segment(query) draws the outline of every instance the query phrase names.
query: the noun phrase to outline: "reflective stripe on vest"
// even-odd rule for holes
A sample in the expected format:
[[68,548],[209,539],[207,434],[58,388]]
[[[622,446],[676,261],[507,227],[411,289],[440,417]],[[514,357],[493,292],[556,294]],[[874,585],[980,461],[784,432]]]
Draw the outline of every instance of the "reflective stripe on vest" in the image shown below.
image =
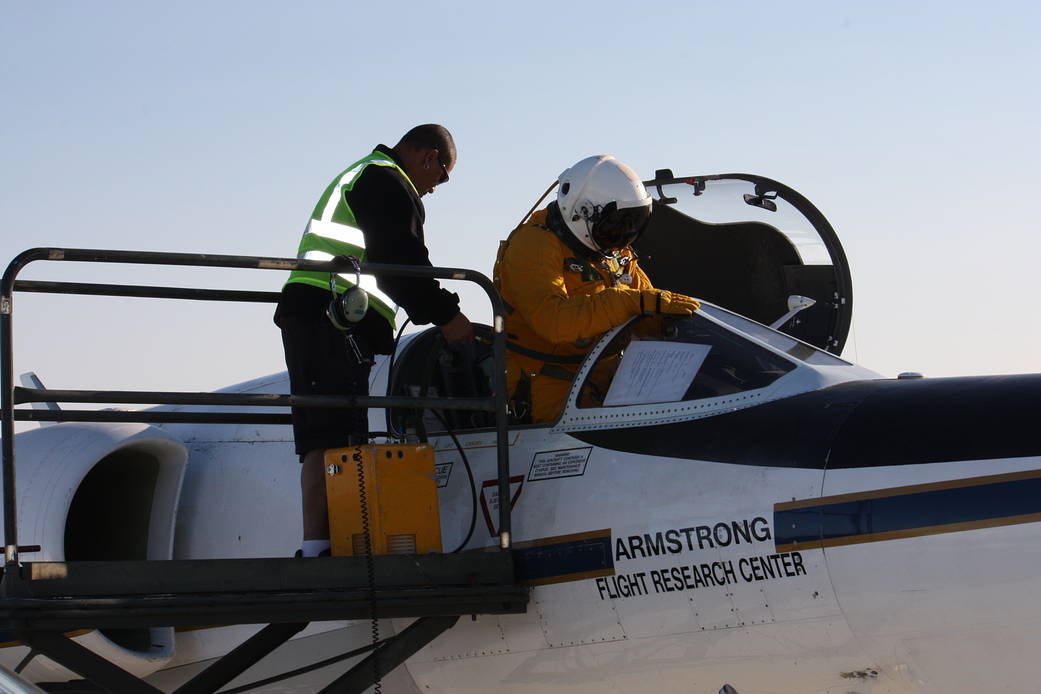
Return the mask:
[[[393,161],[377,151],[351,165],[328,186],[319,200],[306,227],[298,248],[297,259],[329,260],[338,255],[355,255],[364,263],[366,259],[364,235],[358,226],[353,212],[346,202],[345,194],[351,190],[358,178],[369,165],[388,166],[398,170],[415,191],[414,186],[404,171]],[[369,294],[370,306],[386,318],[393,328],[397,307],[393,300],[379,289],[374,276],[362,274],[359,285]],[[287,283],[300,282],[325,289],[329,288],[330,274],[297,270],[291,273]],[[339,294],[355,284],[356,275],[352,274],[337,273],[336,290]]]

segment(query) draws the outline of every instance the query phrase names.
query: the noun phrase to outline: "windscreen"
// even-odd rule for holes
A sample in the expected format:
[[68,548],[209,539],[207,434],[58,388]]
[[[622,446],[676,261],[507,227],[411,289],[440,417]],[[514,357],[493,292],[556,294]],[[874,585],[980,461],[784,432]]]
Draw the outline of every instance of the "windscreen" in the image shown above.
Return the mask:
[[702,311],[736,329],[809,364],[837,366],[848,366],[850,363],[771,328],[760,324],[726,310],[704,303],[701,307]]
[[579,408],[612,407],[687,401],[718,397],[763,388],[794,368],[794,364],[755,343],[700,316],[696,316],[678,321],[664,321],[659,318],[638,318],[618,333],[600,355],[582,384],[577,402]]

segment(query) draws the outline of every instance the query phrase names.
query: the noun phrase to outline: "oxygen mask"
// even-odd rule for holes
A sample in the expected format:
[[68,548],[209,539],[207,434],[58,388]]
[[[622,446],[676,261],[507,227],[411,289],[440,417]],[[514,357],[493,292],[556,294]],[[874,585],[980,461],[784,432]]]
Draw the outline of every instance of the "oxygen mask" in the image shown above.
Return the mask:
[[626,247],[634,243],[646,226],[650,217],[651,206],[644,206],[621,209],[616,209],[616,202],[610,202],[595,212],[587,221],[590,226],[590,236],[594,243],[603,251],[618,250]]

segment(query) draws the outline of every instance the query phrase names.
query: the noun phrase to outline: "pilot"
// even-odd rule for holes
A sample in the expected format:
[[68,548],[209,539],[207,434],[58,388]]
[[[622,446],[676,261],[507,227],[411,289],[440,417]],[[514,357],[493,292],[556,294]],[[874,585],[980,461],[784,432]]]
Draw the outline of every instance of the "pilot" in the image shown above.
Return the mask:
[[556,201],[531,215],[500,246],[493,276],[506,304],[508,390],[515,416],[521,421],[542,422],[554,420],[562,408],[581,360],[599,335],[637,315],[689,316],[700,307],[697,301],[685,295],[655,289],[641,268],[631,247],[651,216],[652,200],[634,171],[609,154],[585,158],[559,175]]
[[[341,295],[359,279],[358,275],[293,271],[284,285],[274,319],[281,329],[292,394],[319,395],[367,395],[372,356],[392,351],[395,304],[400,304],[415,324],[435,323],[449,344],[473,340],[473,325],[460,311],[458,297],[440,287],[434,279],[360,276],[360,282],[368,294],[368,310],[344,332],[348,320],[334,322],[336,302],[329,301],[334,294]],[[298,248],[297,258],[323,260],[343,255],[357,256],[364,262],[430,266],[423,230],[425,214],[421,197],[447,181],[456,159],[455,141],[445,127],[431,123],[410,129],[392,149],[382,144],[338,175],[323,193],[308,222]],[[327,554],[330,546],[323,461],[325,449],[368,443],[368,420],[365,408],[292,408],[292,419],[296,451],[302,461],[303,543],[300,554],[305,557]]]

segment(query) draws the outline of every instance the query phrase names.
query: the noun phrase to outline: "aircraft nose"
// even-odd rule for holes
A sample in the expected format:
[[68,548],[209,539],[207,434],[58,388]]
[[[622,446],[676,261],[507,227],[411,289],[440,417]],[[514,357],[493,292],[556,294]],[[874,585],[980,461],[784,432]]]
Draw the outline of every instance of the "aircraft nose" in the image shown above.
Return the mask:
[[1032,375],[867,382],[857,402],[847,403],[850,411],[831,442],[820,498],[799,500],[777,506],[775,522],[781,547],[820,540],[827,547],[1041,520],[1041,437],[1036,433],[1035,414],[1041,405],[1041,374]]
[[931,691],[981,691],[988,688],[987,675],[981,674],[980,661],[1007,673],[1041,666],[1022,657],[1041,636],[1041,603],[1035,599],[1041,583],[1036,567],[1041,565],[1041,439],[1034,424],[1041,400],[1041,375],[880,381],[872,393],[855,404],[836,434],[826,466],[821,496],[776,504],[774,514],[778,551],[822,552],[839,604],[851,630],[879,662],[891,661],[894,653],[905,654],[904,666]]

